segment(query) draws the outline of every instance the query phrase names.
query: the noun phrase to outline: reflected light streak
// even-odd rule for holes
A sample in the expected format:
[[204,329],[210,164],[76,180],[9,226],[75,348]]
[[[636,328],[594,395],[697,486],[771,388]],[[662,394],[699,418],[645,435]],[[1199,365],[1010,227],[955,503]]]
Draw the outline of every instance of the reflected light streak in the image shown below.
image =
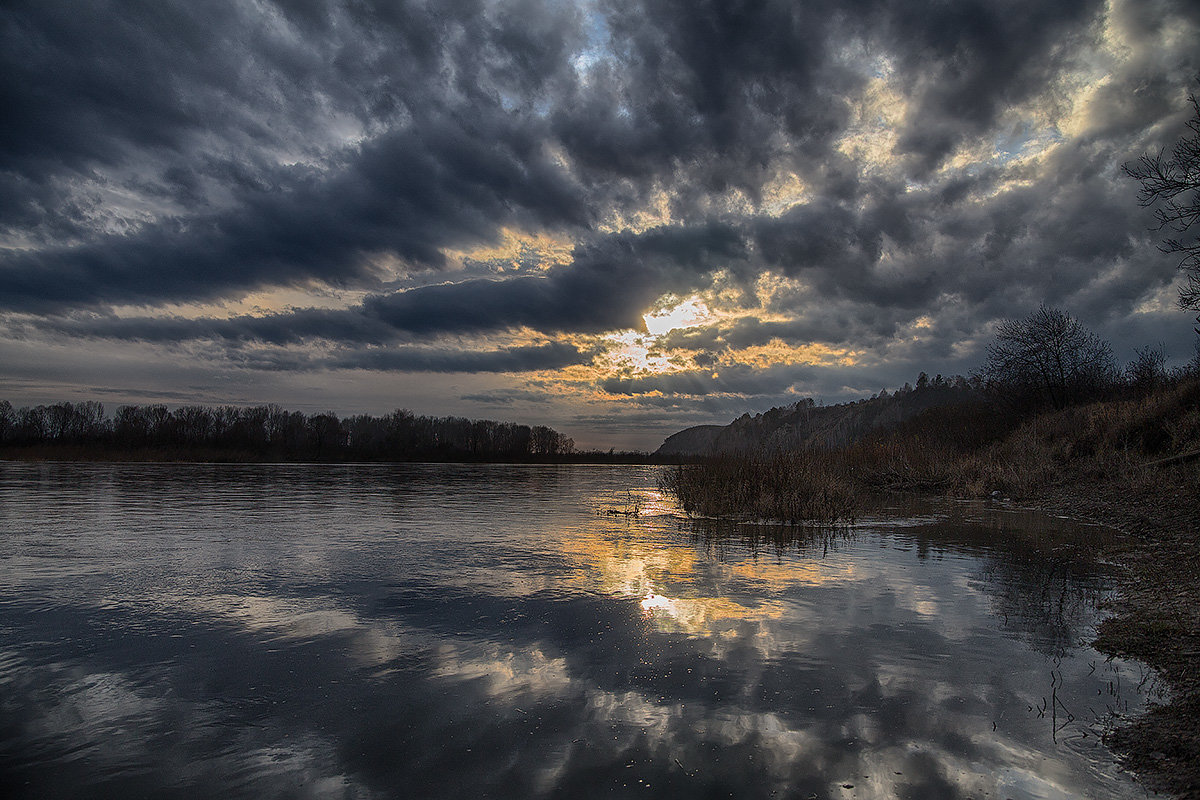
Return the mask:
[[644,611],[651,612],[657,609],[672,612],[674,611],[674,601],[664,596],[651,593],[639,603]]

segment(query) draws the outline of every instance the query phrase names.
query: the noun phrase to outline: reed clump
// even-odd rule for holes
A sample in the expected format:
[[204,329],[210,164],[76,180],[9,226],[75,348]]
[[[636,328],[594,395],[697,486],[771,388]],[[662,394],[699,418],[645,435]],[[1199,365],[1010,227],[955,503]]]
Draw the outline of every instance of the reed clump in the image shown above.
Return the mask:
[[678,466],[668,471],[662,479],[662,488],[676,497],[681,507],[691,515],[775,521],[790,523],[809,521],[832,523],[852,520],[858,504],[857,492],[844,463],[835,453],[823,451],[801,451],[797,452],[778,452],[752,457],[729,454],[716,456],[697,463]]

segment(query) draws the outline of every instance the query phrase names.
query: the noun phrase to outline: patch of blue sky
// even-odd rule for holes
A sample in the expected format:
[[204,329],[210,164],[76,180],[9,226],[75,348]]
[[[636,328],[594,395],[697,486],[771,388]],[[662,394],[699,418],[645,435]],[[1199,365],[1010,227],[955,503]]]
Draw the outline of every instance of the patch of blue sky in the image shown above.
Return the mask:
[[1022,121],[1005,130],[998,131],[993,141],[995,160],[1002,165],[1024,158],[1049,146],[1064,141],[1062,134],[1055,128],[1036,128],[1028,121]]
[[581,75],[591,70],[597,64],[612,57],[611,42],[611,33],[604,14],[593,1],[580,4],[584,19],[582,28],[584,35],[584,44],[574,59],[574,66]]

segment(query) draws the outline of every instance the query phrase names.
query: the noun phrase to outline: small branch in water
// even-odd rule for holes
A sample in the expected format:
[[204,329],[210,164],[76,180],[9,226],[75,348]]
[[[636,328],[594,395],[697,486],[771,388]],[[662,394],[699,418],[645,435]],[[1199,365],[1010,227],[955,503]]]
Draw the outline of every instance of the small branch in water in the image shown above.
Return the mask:
[[624,504],[618,508],[602,508],[597,510],[597,514],[612,516],[639,517],[644,506],[644,502],[643,498],[627,491]]

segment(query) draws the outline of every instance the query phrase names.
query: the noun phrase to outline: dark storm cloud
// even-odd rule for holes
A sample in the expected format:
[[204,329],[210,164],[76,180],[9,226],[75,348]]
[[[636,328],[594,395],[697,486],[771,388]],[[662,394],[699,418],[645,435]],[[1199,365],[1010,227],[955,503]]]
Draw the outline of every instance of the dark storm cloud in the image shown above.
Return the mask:
[[688,175],[676,201],[682,203],[692,182],[700,191],[723,190],[731,185],[757,195],[766,163],[779,152],[780,133],[791,138],[793,146],[819,152],[843,124],[847,113],[838,96],[862,79],[830,58],[830,50],[838,44],[833,29],[839,15],[824,3],[760,2],[734,4],[723,2],[607,2],[607,23],[614,41],[612,60],[594,71],[589,83],[554,115],[555,130],[581,166],[600,180],[614,175],[643,180],[684,170]]
[[1041,92],[1074,50],[1094,44],[1092,25],[1105,4],[1099,0],[1074,0],[1049,4],[1036,0],[1002,3],[974,0],[958,3],[875,0],[794,3],[789,0],[760,0],[750,3],[613,0],[607,4],[607,22],[616,40],[616,69],[600,70],[589,89],[557,115],[555,128],[581,163],[603,173],[645,178],[688,165],[704,191],[736,186],[754,195],[760,187],[758,170],[777,154],[779,141],[785,137],[800,169],[813,175],[835,157],[829,145],[847,124],[849,110],[843,99],[865,80],[852,60],[879,56],[893,57],[904,76],[907,90],[915,100],[900,132],[898,153],[915,156],[918,174],[935,167],[964,138],[986,132],[1002,110]]
[[323,365],[330,368],[399,372],[466,372],[470,373],[521,372],[557,369],[568,366],[589,363],[593,357],[573,346],[552,341],[545,344],[506,348],[485,351],[453,350],[414,347],[383,351],[375,350],[340,356],[330,360]]
[[247,315],[229,318],[135,317],[98,316],[50,317],[24,325],[28,329],[79,337],[160,343],[179,341],[206,340],[234,342],[260,342],[273,345],[297,344],[317,340],[328,340],[352,344],[375,345],[395,342],[402,337],[396,328],[363,313],[361,308],[349,309],[304,309],[261,316]]
[[464,241],[488,242],[498,222],[583,223],[584,214],[560,171],[532,152],[537,142],[522,131],[493,129],[463,136],[459,120],[430,120],[421,132],[389,135],[355,151],[353,163],[331,177],[311,178],[280,191],[247,196],[236,210],[186,223],[168,220],[131,235],[106,235],[83,245],[10,254],[0,271],[7,286],[0,298],[8,308],[37,310],[102,303],[149,303],[161,300],[210,298],[266,286],[301,286],[314,280],[336,285],[369,283],[373,275],[368,256],[385,253],[414,264],[441,266],[440,247]]
[[647,286],[646,275],[625,264],[605,263],[587,271],[572,269],[547,277],[524,276],[502,280],[477,279],[460,283],[429,286],[385,296],[371,298],[366,305],[367,312],[398,329],[419,335],[432,335],[445,332],[462,333],[487,332],[522,326],[549,332],[572,331],[599,332],[616,328],[636,327],[641,319],[636,310],[642,303],[650,303],[657,294],[653,285]]
[[964,137],[988,132],[1001,112],[1043,90],[1075,50],[1092,45],[1097,32],[1091,28],[1104,4],[1101,0],[1067,0],[1048,4],[1035,0],[1003,4],[977,0],[953,3],[895,3],[888,18],[895,41],[910,43],[900,50],[903,74],[908,75],[917,100],[910,108],[896,148],[900,153],[915,155],[920,175],[937,166]]
[[527,390],[516,390],[510,389],[497,391],[462,395],[460,399],[468,402],[488,405],[509,406],[519,403],[532,403],[542,405],[548,405],[552,400],[546,393]]
[[694,286],[700,278],[720,267],[746,257],[746,242],[734,227],[716,223],[654,229],[640,235],[617,235],[601,238],[577,248],[571,266],[555,268],[542,276],[522,276],[498,280],[484,279],[423,287],[370,299],[364,306],[369,314],[399,329],[416,334],[451,332],[481,332],[522,326],[545,332],[576,332],[597,333],[610,330],[643,327],[642,315],[660,294]]
[[[685,171],[675,202],[682,202],[692,181],[705,192],[734,185],[756,196],[765,163],[780,150],[780,139],[823,159],[847,114],[838,96],[861,80],[835,58],[840,34],[903,37],[885,45],[920,44],[908,57],[923,69],[955,70],[961,86],[939,113],[963,115],[965,100],[993,106],[1020,94],[1012,70],[984,82],[985,66],[995,53],[1029,64],[1059,28],[1087,11],[1083,3],[1002,15],[983,7],[949,13],[938,3],[931,13],[881,3],[857,9],[765,2],[733,7],[725,3],[617,5],[607,10],[616,50],[581,83],[568,66],[581,37],[578,15],[531,2],[488,16],[478,3],[440,4],[436,13],[417,6],[284,5],[265,15],[236,2],[202,15],[175,5],[86,7],[79,13],[43,3],[12,7],[4,13],[5,95],[15,112],[2,140],[4,172],[14,180],[52,186],[11,213],[12,226],[31,236],[47,232],[26,223],[42,209],[49,232],[83,228],[93,216],[53,196],[55,180],[81,179],[101,170],[150,173],[137,178],[170,200],[176,212],[148,221],[122,218],[122,234],[102,225],[80,241],[11,253],[3,267],[6,307],[32,309],[214,297],[272,285],[371,283],[367,257],[381,252],[418,265],[440,266],[442,247],[490,240],[500,225],[587,226],[601,207],[622,201],[610,184],[621,177],[647,180]],[[333,121],[362,128],[367,138],[350,148],[320,143]],[[557,138],[589,181],[580,185],[543,148]],[[296,163],[281,166],[278,150],[296,151]],[[231,197],[205,202],[219,188]],[[968,121],[988,115],[968,108]]]
[[600,388],[612,394],[627,395],[644,395],[659,393],[669,396],[688,395],[733,394],[749,397],[781,395],[791,384],[809,379],[814,375],[814,368],[807,365],[777,365],[765,368],[755,368],[745,365],[722,366],[717,372],[692,371],[631,377],[613,377],[600,381]]
[[[10,112],[0,143],[0,171],[16,190],[31,184],[42,191],[0,206],[0,226],[35,240],[63,230],[78,231],[78,240],[9,252],[0,266],[5,308],[34,310],[82,305],[218,297],[262,286],[370,282],[366,256],[384,253],[418,265],[440,266],[444,246],[492,241],[499,225],[586,225],[590,216],[584,194],[547,152],[537,116],[504,107],[510,92],[525,101],[564,69],[569,19],[530,4],[531,18],[493,25],[476,3],[440,4],[436,11],[411,8],[390,16],[362,6],[304,15],[291,5],[261,16],[239,3],[195,17],[181,5],[71,8],[39,3],[1,11],[5,46],[2,95]],[[124,192],[148,185],[143,202],[169,200],[167,213],[125,215],[88,198],[102,191]],[[338,125],[363,133],[356,143],[329,141]],[[75,204],[60,201],[75,183],[84,185]],[[82,203],[111,209],[102,216]]]
[[166,317],[118,317],[110,315],[83,315],[46,318],[32,326],[56,333],[103,338],[162,342],[203,339],[265,342],[272,344],[288,344],[323,339],[350,344],[379,344],[416,337],[495,332],[523,327],[546,333],[576,332],[591,333],[643,326],[642,314],[662,292],[691,288],[719,267],[745,260],[748,244],[735,228],[718,222],[691,226],[653,229],[639,235],[624,234],[601,237],[576,248],[573,265],[549,269],[543,274],[498,279],[480,278],[368,296],[361,305],[346,309],[301,309],[288,312],[221,319]]
[[879,339],[894,334],[897,326],[895,320],[882,316],[865,323],[854,316],[849,308],[838,308],[829,303],[819,308],[813,308],[801,318],[787,321],[763,321],[753,317],[740,317],[729,323],[677,329],[669,332],[659,340],[662,347],[707,351],[728,349],[735,350],[766,344],[774,340],[835,345],[861,340],[869,334]]
[[[672,333],[668,342],[702,350],[702,358],[775,339],[862,348],[890,348],[920,318],[938,319],[906,353],[942,358],[998,318],[1022,316],[1042,302],[1056,303],[1111,331],[1146,331],[1131,319],[1170,287],[1175,265],[1159,254],[1119,164],[1174,140],[1184,119],[1182,97],[1200,61],[1200,13],[1188,2],[994,0],[750,0],[608,0],[586,5],[534,0],[237,2],[6,2],[0,14],[0,308],[10,331],[150,342],[215,341],[216,353],[249,365],[247,343],[289,346],[321,341],[332,356],[297,357],[296,369],[327,357],[327,366],[477,371],[548,368],[592,357],[566,350],[485,351],[449,359],[436,340],[527,328],[550,335],[633,329],[660,296],[708,290],[718,274],[745,293],[765,271],[793,280],[765,301],[773,318]],[[362,304],[339,310],[303,309],[227,319],[172,319],[160,307],[169,302],[228,300],[258,289],[331,287],[366,291]],[[570,264],[547,265],[525,250],[519,272],[487,275],[468,251],[504,241],[510,231],[551,234],[575,243]],[[673,377],[681,394],[730,391],[760,397],[789,389],[783,373]],[[660,201],[666,224],[636,233],[615,229]],[[805,195],[772,208],[772,180],[795,177]],[[813,367],[806,386],[836,380],[859,385],[834,369]],[[847,137],[872,135],[884,128],[868,157],[846,146]],[[467,251],[467,273],[447,272],[446,250]],[[611,390],[641,397],[647,386],[614,379]],[[880,108],[858,101],[885,83]],[[125,305],[145,306],[143,318],[110,313]]]
[[[388,125],[469,99],[485,118],[499,90],[528,93],[545,89],[564,67],[575,15],[538,3],[515,4],[525,15],[488,16],[483,3],[331,2],[257,4],[220,0],[202,7],[178,2],[7,3],[0,19],[5,69],[2,90],[9,121],[0,136],[3,169],[40,176],[86,172],[95,166],[122,163],[136,150],[165,152],[183,159],[207,152],[198,140],[212,135],[240,148],[229,154],[234,164],[253,164],[257,143],[297,148],[297,156],[319,156],[328,134],[322,127],[336,114],[372,126]],[[173,166],[177,172],[198,166],[180,161]]]
[[306,371],[357,370],[398,373],[422,372],[427,373],[511,373],[558,369],[566,366],[589,363],[593,356],[570,345],[553,342],[544,344],[483,350],[473,350],[440,347],[403,346],[386,350],[352,350],[330,355],[324,355],[291,350],[241,351],[236,354],[243,367],[274,371]]

